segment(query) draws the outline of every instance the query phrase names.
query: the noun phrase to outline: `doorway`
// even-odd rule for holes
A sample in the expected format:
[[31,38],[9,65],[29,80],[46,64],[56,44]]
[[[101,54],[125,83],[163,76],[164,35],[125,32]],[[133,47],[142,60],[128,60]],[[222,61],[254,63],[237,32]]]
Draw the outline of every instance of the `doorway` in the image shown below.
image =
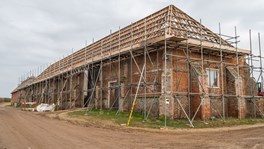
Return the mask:
[[113,109],[119,109],[119,90],[117,81],[111,81],[109,82],[108,83],[108,108]]

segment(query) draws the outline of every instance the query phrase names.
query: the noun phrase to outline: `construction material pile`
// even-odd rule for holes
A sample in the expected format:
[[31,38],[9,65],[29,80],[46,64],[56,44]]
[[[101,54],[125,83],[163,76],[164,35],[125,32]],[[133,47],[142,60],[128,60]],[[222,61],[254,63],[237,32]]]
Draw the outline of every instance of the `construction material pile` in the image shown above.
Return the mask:
[[49,112],[47,111],[53,112],[55,109],[55,104],[53,104],[51,105],[42,103],[36,107],[36,110],[39,112]]

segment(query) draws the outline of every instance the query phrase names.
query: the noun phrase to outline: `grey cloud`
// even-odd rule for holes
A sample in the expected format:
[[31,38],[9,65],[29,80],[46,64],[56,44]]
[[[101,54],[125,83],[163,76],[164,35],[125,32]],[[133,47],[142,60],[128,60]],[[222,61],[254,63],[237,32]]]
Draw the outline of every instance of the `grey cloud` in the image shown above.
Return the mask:
[[84,46],[86,40],[91,44],[92,38],[99,39],[109,34],[110,30],[117,31],[119,26],[123,27],[144,17],[170,4],[175,5],[197,20],[202,18],[204,25],[216,32],[218,31],[218,22],[222,22],[222,29],[225,34],[233,34],[234,26],[238,26],[238,29],[241,36],[241,46],[248,49],[248,30],[249,28],[263,32],[263,27],[264,2],[261,0],[256,0],[249,2],[246,0],[235,0],[231,1],[225,0],[191,0],[187,1],[179,0],[109,0],[98,0],[94,1],[86,0],[76,0],[72,1],[68,0],[9,0],[7,1],[1,1],[0,10],[0,53],[1,57],[0,62],[1,71],[0,84],[0,96],[9,96],[9,94],[15,87],[17,83],[17,79],[31,70],[37,68],[41,65],[45,65],[71,53],[72,48],[76,51]]

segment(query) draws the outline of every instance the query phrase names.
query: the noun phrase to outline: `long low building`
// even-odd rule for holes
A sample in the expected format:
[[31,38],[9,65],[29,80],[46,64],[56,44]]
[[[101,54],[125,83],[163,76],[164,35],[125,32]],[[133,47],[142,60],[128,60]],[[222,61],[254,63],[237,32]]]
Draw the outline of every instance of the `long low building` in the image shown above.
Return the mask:
[[248,116],[261,116],[264,110],[263,103],[260,96],[257,96],[256,81],[251,74],[253,67],[246,62],[253,57],[251,51],[237,48],[238,36],[230,37],[232,41],[223,39],[224,37],[219,34],[214,33],[179,9],[172,5],[163,9],[123,28],[99,40],[52,64],[38,76],[31,77],[21,83],[12,93],[12,98],[14,102],[29,101],[36,101],[39,103],[55,103],[57,110],[78,107],[83,107],[101,109],[116,109],[120,111],[129,111],[133,105],[132,103],[136,100],[135,111],[141,112],[146,116],[150,115],[155,116],[167,116],[173,118],[186,118],[191,119],[196,118],[207,119],[211,117],[235,117],[242,118]]

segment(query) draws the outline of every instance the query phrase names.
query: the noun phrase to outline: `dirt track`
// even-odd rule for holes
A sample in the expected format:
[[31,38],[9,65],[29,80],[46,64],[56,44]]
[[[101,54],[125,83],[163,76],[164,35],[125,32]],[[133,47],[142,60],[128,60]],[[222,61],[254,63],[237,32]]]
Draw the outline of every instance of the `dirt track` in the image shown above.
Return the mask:
[[97,128],[92,126],[86,127],[71,124],[64,121],[44,117],[31,112],[24,112],[17,109],[7,108],[0,108],[0,149],[4,148],[11,149],[52,149],[67,148],[71,149],[76,148],[264,148],[264,126],[240,130],[224,131],[210,131],[208,132],[196,130],[187,131],[172,131],[174,132],[164,130],[158,131],[144,131],[129,129],[121,129]]

